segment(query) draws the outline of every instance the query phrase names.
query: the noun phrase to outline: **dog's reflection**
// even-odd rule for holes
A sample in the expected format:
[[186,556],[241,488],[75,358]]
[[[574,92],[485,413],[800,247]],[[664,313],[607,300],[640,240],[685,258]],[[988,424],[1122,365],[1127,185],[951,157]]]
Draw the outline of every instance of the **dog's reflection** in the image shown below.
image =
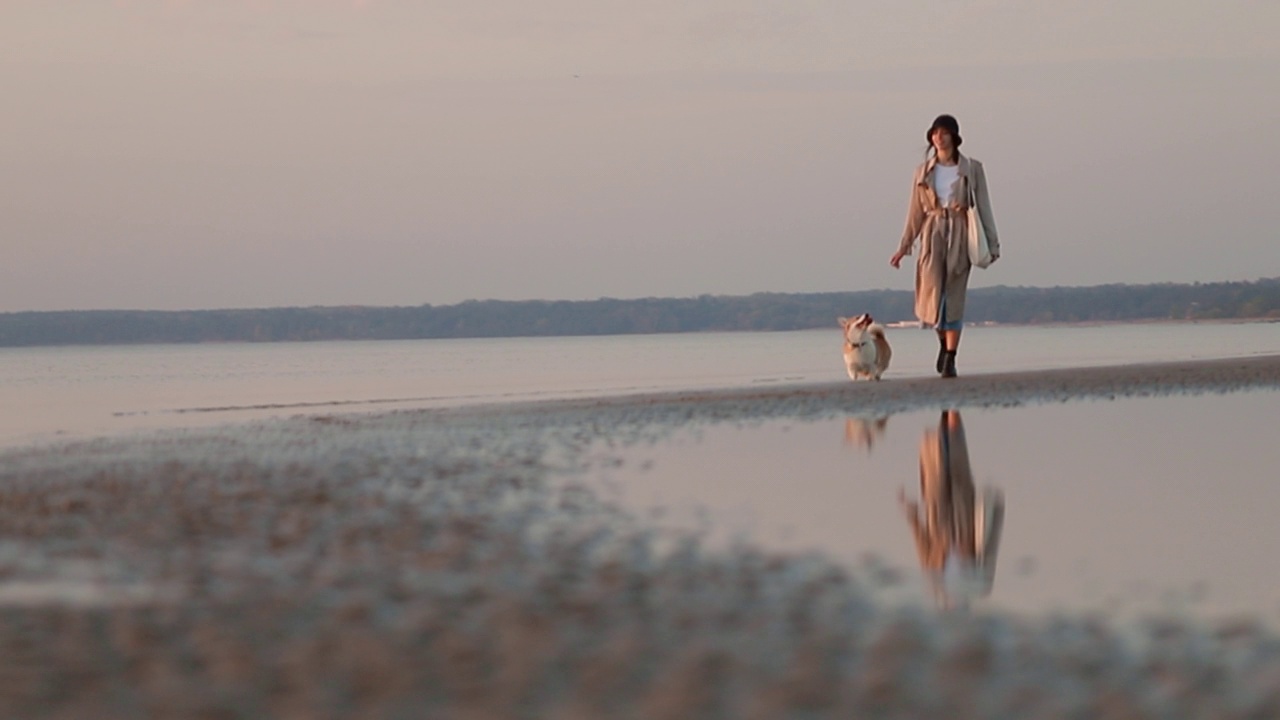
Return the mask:
[[904,491],[899,491],[899,501],[914,536],[920,562],[939,606],[946,608],[966,608],[971,600],[989,595],[992,588],[1004,508],[1003,494],[996,488],[984,488],[981,492],[975,487],[964,429],[959,410],[944,410],[937,428],[927,429],[921,442],[919,455],[920,501],[908,500]]
[[884,436],[889,418],[886,416],[878,418],[862,418],[850,417],[845,420],[844,444],[870,452],[874,444]]

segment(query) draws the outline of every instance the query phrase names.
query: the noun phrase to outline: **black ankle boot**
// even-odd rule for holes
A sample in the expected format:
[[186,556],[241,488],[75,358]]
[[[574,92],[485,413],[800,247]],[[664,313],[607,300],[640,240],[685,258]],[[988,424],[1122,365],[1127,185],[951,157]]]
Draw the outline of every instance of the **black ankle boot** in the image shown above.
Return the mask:
[[940,374],[944,371],[946,354],[946,347],[945,338],[940,332],[938,336],[939,342],[939,349],[936,361],[935,370]]
[[941,375],[944,378],[952,378],[957,377],[956,367],[955,363],[956,359],[956,351],[946,351]]

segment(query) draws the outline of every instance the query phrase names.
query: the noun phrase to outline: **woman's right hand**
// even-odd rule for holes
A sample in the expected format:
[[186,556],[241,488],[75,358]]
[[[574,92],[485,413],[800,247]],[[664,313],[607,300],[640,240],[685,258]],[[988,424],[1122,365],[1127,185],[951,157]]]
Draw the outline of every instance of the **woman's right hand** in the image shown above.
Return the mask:
[[900,263],[902,259],[905,255],[905,253],[899,251],[894,253],[890,259],[889,263],[892,267],[896,269],[900,267]]

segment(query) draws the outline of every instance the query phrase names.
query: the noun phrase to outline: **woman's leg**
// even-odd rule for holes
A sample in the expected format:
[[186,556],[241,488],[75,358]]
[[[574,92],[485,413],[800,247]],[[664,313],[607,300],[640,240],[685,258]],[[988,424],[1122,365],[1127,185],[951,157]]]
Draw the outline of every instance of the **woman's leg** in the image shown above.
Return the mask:
[[939,335],[945,335],[944,343],[946,351],[957,352],[962,330],[958,329],[955,330],[949,330],[941,331]]
[[957,376],[955,364],[961,333],[961,329],[948,329],[943,331],[945,348],[943,353],[941,367],[939,370],[940,375],[945,378],[953,378]]
[[956,377],[955,359],[963,326],[962,320],[947,320],[947,305],[945,295],[939,310],[940,324],[935,329],[939,342],[939,350],[936,362],[936,371],[944,378]]
[[968,278],[968,270],[960,275],[948,275],[945,281],[944,297],[942,304],[946,312],[941,317],[940,329],[943,335],[944,355],[940,375],[944,378],[953,378],[957,376],[955,364],[964,322],[959,318],[963,315]]

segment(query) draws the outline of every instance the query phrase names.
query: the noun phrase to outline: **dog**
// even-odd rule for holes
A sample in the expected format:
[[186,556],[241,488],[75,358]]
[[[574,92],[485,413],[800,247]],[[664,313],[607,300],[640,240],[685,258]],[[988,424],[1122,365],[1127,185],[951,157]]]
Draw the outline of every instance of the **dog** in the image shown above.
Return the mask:
[[855,381],[863,377],[878,381],[889,365],[892,353],[891,349],[882,326],[875,322],[870,314],[865,313],[852,318],[840,317],[838,322],[844,333],[843,354],[847,372],[851,380]]

